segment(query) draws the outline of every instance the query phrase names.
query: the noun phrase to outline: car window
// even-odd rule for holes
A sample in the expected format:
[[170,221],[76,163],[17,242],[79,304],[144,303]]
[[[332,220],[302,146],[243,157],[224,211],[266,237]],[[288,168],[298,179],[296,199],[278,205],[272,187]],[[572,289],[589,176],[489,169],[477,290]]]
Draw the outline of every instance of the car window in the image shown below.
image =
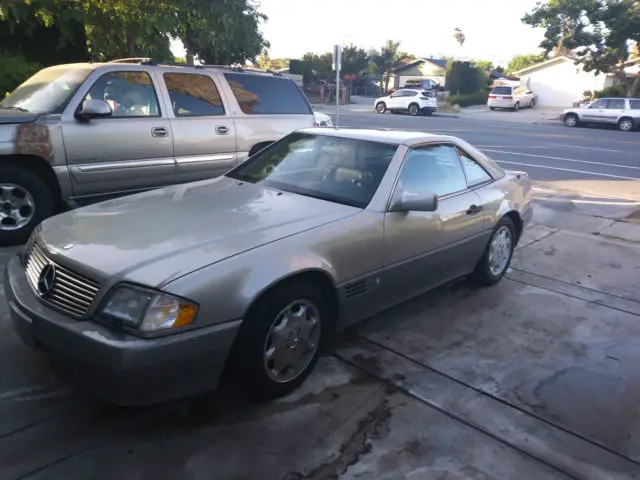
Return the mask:
[[599,99],[592,103],[589,107],[589,108],[594,109],[602,109],[607,108],[607,106],[609,102],[609,100],[605,99]]
[[328,135],[293,132],[274,144],[261,151],[227,174],[228,177],[289,192],[362,208],[367,206],[378,188],[397,149],[397,145],[368,141],[335,137]]
[[312,114],[312,110],[305,96],[292,80],[280,77],[261,75],[237,73],[225,73],[224,75],[229,84],[234,95],[243,113],[248,114]]
[[629,101],[631,109],[640,110],[640,99],[630,99]]
[[492,89],[491,94],[506,95],[511,95],[512,93],[512,88],[507,86],[497,86]]
[[399,179],[399,183],[406,189],[427,191],[442,196],[465,190],[467,185],[461,163],[453,147],[448,145],[431,145],[410,150],[405,159]]
[[0,103],[0,107],[13,108],[18,108],[37,113],[61,113],[77,90],[84,82],[93,70],[88,68],[56,66],[41,70],[20,85]]
[[396,92],[391,95],[391,98],[404,97],[406,92],[403,90]]
[[461,160],[466,175],[468,187],[473,187],[489,181],[493,178],[485,171],[483,167],[476,162],[468,153],[458,147],[456,147],[457,152]]
[[163,77],[169,93],[174,114],[178,117],[211,116],[225,115],[225,111],[220,94],[212,78],[208,76],[199,74],[171,73],[165,73]]
[[413,97],[417,95],[419,93],[415,91],[406,91],[405,96],[408,97]]
[[611,109],[625,109],[626,107],[625,100],[623,99],[610,99],[608,105],[606,108]]
[[159,116],[160,112],[156,92],[148,73],[139,71],[120,71],[103,74],[92,86],[84,100],[97,99],[106,101],[111,107],[113,112],[112,117],[152,117]]

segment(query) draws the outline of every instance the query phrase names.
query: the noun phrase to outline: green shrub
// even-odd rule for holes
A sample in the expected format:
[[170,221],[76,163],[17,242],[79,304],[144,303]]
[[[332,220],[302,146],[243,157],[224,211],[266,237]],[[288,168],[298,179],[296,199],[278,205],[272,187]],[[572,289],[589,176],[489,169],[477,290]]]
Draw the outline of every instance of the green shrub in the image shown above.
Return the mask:
[[447,99],[448,103],[452,105],[458,105],[461,107],[465,107],[475,105],[483,105],[487,103],[488,95],[488,91],[484,90],[481,90],[476,92],[468,94],[454,95],[450,95]]
[[20,56],[0,53],[0,99],[3,98],[31,76],[43,67],[35,62],[30,62]]
[[613,87],[608,87],[602,90],[597,91],[593,92],[595,98],[610,97],[620,97],[624,98],[626,95],[626,89],[622,86],[611,86]]

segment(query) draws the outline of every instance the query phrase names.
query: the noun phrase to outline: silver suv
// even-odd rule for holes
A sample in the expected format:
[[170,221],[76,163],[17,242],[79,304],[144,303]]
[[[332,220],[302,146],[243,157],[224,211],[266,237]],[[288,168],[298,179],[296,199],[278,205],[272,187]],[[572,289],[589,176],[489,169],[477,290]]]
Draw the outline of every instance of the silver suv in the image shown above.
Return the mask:
[[46,218],[63,210],[138,191],[219,176],[260,150],[294,130],[314,126],[314,115],[307,98],[292,80],[277,75],[245,71],[226,67],[155,64],[146,59],[125,59],[106,63],[61,65],[44,69],[30,78],[0,103],[0,245],[23,243],[36,225]]
[[620,130],[625,131],[631,131],[640,126],[640,99],[636,98],[601,98],[583,107],[566,109],[563,113],[563,118],[564,122],[567,127],[575,127],[584,124],[600,124],[617,125]]

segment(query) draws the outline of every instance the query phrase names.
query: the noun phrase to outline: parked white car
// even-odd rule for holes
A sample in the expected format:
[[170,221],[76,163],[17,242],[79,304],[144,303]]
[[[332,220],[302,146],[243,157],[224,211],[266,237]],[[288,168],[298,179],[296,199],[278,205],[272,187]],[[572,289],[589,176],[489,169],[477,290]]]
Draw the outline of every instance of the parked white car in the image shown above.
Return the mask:
[[563,113],[563,118],[564,122],[567,127],[575,127],[585,124],[602,124],[617,125],[620,130],[625,131],[632,131],[640,126],[640,98],[601,98],[591,103],[581,107],[566,109]]
[[432,91],[420,89],[401,89],[390,95],[378,98],[374,102],[374,108],[378,113],[383,114],[388,110],[393,113],[405,111],[414,116],[421,114],[430,115],[436,111],[437,105],[436,94]]
[[533,108],[536,103],[536,98],[532,91],[524,87],[517,87],[502,85],[493,88],[489,94],[487,104],[492,111],[498,108],[517,111],[521,108]]
[[314,126],[317,127],[333,127],[333,123],[331,117],[328,115],[318,112],[314,111]]

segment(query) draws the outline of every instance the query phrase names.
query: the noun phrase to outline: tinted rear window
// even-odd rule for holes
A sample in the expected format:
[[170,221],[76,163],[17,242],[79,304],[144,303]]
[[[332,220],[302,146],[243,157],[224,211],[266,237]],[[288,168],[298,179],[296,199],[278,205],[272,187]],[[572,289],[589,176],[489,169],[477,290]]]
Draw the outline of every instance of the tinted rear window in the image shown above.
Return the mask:
[[293,81],[286,78],[237,73],[225,73],[224,75],[229,84],[234,95],[238,102],[243,113],[248,114],[312,114],[311,109],[304,95]]
[[503,86],[498,86],[500,87],[495,87],[491,92],[491,94],[506,95],[511,95],[512,91],[511,87]]
[[422,96],[429,97],[434,97],[435,95],[435,93],[433,91],[425,90],[421,92]]
[[640,99],[631,99],[629,100],[630,104],[630,107],[631,109],[640,110]]

